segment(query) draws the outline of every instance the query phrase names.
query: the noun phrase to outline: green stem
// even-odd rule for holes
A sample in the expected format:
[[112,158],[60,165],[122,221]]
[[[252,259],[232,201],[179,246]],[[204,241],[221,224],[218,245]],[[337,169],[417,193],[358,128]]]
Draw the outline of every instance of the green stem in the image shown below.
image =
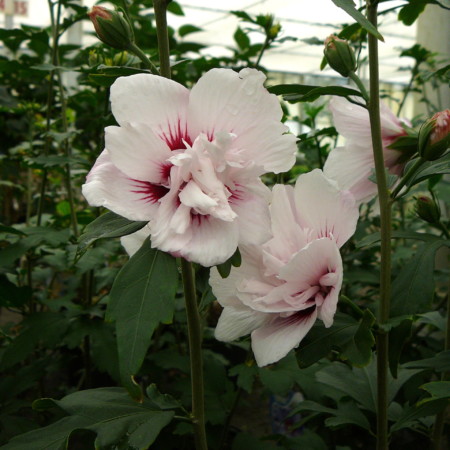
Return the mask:
[[266,37],[265,42],[264,42],[259,54],[255,63],[255,66],[257,69],[260,68],[260,63],[262,58],[265,51],[269,46],[271,41],[270,38]]
[[[205,428],[204,393],[202,351],[202,330],[197,301],[195,282],[195,276],[193,264],[181,258],[181,264],[182,278],[183,282],[188,328],[188,335],[190,355],[191,382],[192,402],[192,421],[194,432],[196,450],[207,450],[207,442]],[[167,23],[167,6],[170,0],[154,0],[153,3],[156,21],[161,77],[171,78],[171,73],[169,55],[169,45]]]
[[[371,127],[372,141],[375,165],[380,211],[381,239],[381,250],[380,299],[378,319],[380,325],[385,324],[389,319],[391,287],[391,206],[386,178],[381,131],[380,114],[378,56],[378,42],[375,36],[369,34],[368,38],[370,85],[370,99],[368,107]],[[388,419],[387,415],[388,401],[387,389],[388,385],[388,334],[380,327],[377,338],[377,450],[386,450],[388,446]],[[376,28],[377,24],[377,1],[367,0],[367,18]]]
[[181,258],[181,265],[188,326],[190,356],[191,378],[192,402],[192,419],[194,431],[196,450],[207,450],[207,444],[205,430],[204,395],[203,378],[202,349],[201,351],[202,339],[202,332],[196,296],[195,277],[192,263]]
[[369,95],[363,83],[360,78],[359,78],[355,72],[350,72],[349,74],[349,78],[353,80],[359,89],[364,98],[367,104],[368,102],[369,104]]
[[169,55],[170,55],[167,22],[167,5],[172,0],[154,0],[153,2],[156,24],[160,65],[160,75],[167,78],[171,78],[171,71]]
[[140,48],[134,43],[130,43],[128,47],[128,50],[137,56],[142,62],[145,68],[151,71],[153,73],[151,74],[159,75],[158,69],[156,67]]
[[[50,13],[52,36],[52,51],[51,60],[53,65],[57,66],[57,60],[59,40],[59,30],[61,10],[61,3],[58,1],[57,13],[55,18],[52,1],[48,0],[49,11]],[[49,81],[47,91],[46,116],[46,128],[45,143],[43,152],[44,156],[48,155],[50,150],[51,140],[49,133],[51,126],[51,118],[53,98],[53,91],[55,70],[51,70],[49,74]],[[45,195],[48,177],[48,170],[44,167],[41,183],[37,212],[37,226],[41,225],[45,199]]]
[[395,200],[403,187],[410,181],[420,167],[427,161],[420,157],[416,160],[416,161],[410,168],[407,173],[403,176],[399,183],[392,192],[391,195],[392,200]]

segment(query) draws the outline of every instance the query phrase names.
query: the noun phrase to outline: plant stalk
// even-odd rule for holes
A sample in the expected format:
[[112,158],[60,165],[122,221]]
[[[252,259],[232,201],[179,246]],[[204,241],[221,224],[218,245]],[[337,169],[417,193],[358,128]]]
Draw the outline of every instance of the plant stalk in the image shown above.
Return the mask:
[[135,43],[131,43],[128,48],[128,50],[137,56],[141,61],[146,69],[151,70],[152,74],[159,75],[159,71],[156,67],[147,56]]
[[[196,295],[195,276],[193,265],[181,257],[181,267],[187,318],[191,376],[192,408],[192,421],[194,432],[196,450],[207,450],[207,442],[205,428],[204,393],[203,374],[202,347],[202,330]],[[169,56],[169,45],[167,25],[167,6],[170,0],[154,0],[153,3],[156,21],[159,54],[160,70],[161,77],[171,78],[171,72]]]
[[[376,341],[377,351],[377,450],[388,450],[388,419],[387,415],[388,403],[388,334],[382,327],[389,319],[391,288],[391,205],[385,171],[381,130],[379,92],[378,45],[377,38],[370,33],[368,37],[370,85],[370,99],[368,107],[371,127],[372,141],[380,208],[381,238],[381,250],[380,299],[378,321],[381,326],[378,332]],[[367,0],[367,18],[377,28],[377,0]]]
[[364,98],[367,103],[369,103],[369,95],[362,81],[357,75],[355,72],[350,72],[349,74],[349,78],[356,84]]
[[171,71],[169,55],[170,55],[167,22],[167,6],[171,0],[154,0],[153,4],[155,16],[159,55],[160,67],[159,69],[161,76],[171,79]]
[[391,195],[392,200],[395,200],[403,187],[409,182],[416,173],[419,168],[427,161],[420,157],[416,160],[416,161],[410,168],[407,173],[403,176],[399,183],[392,192]]
[[181,265],[187,317],[190,355],[191,379],[192,401],[192,420],[194,431],[196,450],[207,450],[207,445],[205,429],[204,396],[203,377],[203,369],[201,348],[202,342],[202,331],[196,296],[195,279],[193,264],[181,258]]

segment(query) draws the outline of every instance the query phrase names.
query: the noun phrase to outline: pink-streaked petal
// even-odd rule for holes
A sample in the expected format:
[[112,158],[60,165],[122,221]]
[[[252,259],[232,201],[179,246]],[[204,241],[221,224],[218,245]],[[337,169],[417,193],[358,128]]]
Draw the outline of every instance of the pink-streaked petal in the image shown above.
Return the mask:
[[294,192],[300,223],[303,227],[315,230],[317,238],[332,236],[340,247],[354,234],[359,214],[353,195],[345,191],[340,191],[336,182],[331,180],[325,176],[321,170],[317,169],[302,175],[297,180]]
[[374,161],[371,147],[363,147],[349,140],[344,147],[337,147],[330,152],[324,166],[324,173],[327,177],[336,181],[340,189],[345,190],[349,190],[353,195],[357,203],[369,202],[377,193],[377,185],[368,179],[371,174],[374,167]]
[[[361,145],[367,145],[371,147],[371,133],[369,115],[367,110],[360,106],[351,103],[343,97],[333,97],[330,102],[329,107],[333,115],[333,121],[336,128],[341,135],[348,139],[357,139]],[[400,121],[382,101],[380,107],[381,129],[383,139],[391,139],[396,136],[404,135],[405,133]]]
[[282,268],[280,272],[280,278],[289,282],[313,286],[319,284],[319,280],[326,274],[332,272],[338,275],[335,286],[340,288],[342,281],[342,260],[337,245],[333,240],[326,238],[322,238],[313,241],[300,251],[293,256],[289,263]]
[[120,240],[121,243],[130,257],[134,255],[141,247],[146,238],[150,235],[150,229],[146,226],[136,232],[126,236],[121,237]]
[[290,350],[297,348],[300,343],[312,327],[317,317],[317,312],[315,307],[310,308],[287,317],[282,317],[277,315],[267,324],[253,331],[251,335],[252,343],[252,349],[258,366],[262,367],[276,362],[288,354]]
[[158,137],[153,132],[151,128],[144,124],[136,124],[134,125],[126,124],[121,127],[112,126],[105,128],[105,146],[114,165],[131,178],[149,181],[153,183],[167,183],[168,168],[172,165],[166,161],[171,156],[171,152],[168,146]]
[[178,83],[169,79],[149,74],[138,74],[119,78],[111,85],[111,107],[115,118],[120,125],[128,123],[134,124],[139,123],[144,123],[153,130],[155,134],[165,141],[172,150],[186,148],[181,139],[189,140],[186,118],[189,99],[189,90]]
[[193,216],[191,225],[192,233],[192,237],[188,244],[180,250],[180,255],[191,261],[196,262],[206,267],[223,263],[233,255],[237,248],[239,237],[239,230],[238,225],[234,222],[227,222],[208,216]]
[[229,342],[251,333],[252,331],[266,323],[269,318],[267,314],[257,312],[243,306],[237,307],[230,307],[226,306],[222,312],[215,330],[215,337],[220,341]]
[[161,201],[157,217],[150,224],[152,239],[152,246],[175,255],[183,257],[190,261],[195,262],[207,267],[223,263],[232,256],[237,247],[239,235],[238,225],[234,222],[226,222],[213,217],[192,213],[187,206],[180,204],[175,189],[168,194]]
[[240,245],[258,245],[263,243],[270,238],[270,219],[268,205],[268,200],[270,197],[270,191],[261,181],[257,180],[244,186],[237,186],[229,200],[230,205],[232,209],[237,215],[236,222],[239,228],[239,239]]
[[282,115],[282,111],[277,96],[268,93],[264,86],[265,76],[260,72],[254,69],[243,69],[239,73],[225,69],[213,69],[203,76],[194,87],[191,92],[189,108],[189,128],[194,136],[204,133],[211,139],[219,132],[226,132],[236,134],[236,139],[233,145],[243,150],[242,154],[247,161],[253,161],[257,166],[261,167],[260,174],[270,171],[277,173],[290,169],[294,163],[297,149],[295,136],[287,134],[288,128],[280,122]]
[[160,187],[130,179],[112,163],[107,150],[104,150],[97,160],[87,177],[86,182],[82,187],[82,192],[90,205],[93,206],[104,207],[118,214],[131,220],[142,221],[149,221],[154,217],[158,209],[158,198],[165,194]]

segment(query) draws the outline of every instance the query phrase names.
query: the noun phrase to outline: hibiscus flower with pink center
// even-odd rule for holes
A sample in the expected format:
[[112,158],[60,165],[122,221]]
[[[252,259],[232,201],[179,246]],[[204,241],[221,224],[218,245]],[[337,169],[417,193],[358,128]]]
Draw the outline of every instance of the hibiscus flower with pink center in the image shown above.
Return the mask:
[[295,161],[296,139],[281,122],[282,112],[278,99],[263,87],[265,76],[255,69],[244,69],[238,73],[228,69],[213,69],[204,75],[191,90],[171,80],[157,76],[142,74],[119,78],[111,87],[111,108],[119,126],[107,127],[105,131],[105,148],[87,177],[82,192],[92,206],[103,206],[131,220],[148,221],[148,225],[135,235],[122,239],[131,254],[136,249],[150,233],[153,247],[207,266],[222,263],[235,252],[238,244],[259,244],[268,238],[269,220],[267,197],[271,193],[258,177],[268,172],[278,173],[290,169]]
[[358,215],[358,210],[353,195],[339,190],[335,182],[326,178],[319,169],[299,177],[295,186],[276,185],[273,189],[270,210],[272,238],[261,246],[241,246],[242,263],[239,268],[233,268],[228,278],[222,279],[216,269],[212,269],[210,281],[214,294],[224,308],[215,331],[216,338],[223,341],[231,341],[251,332],[252,348],[258,365],[263,366],[278,361],[299,344],[319,317],[327,328],[332,325],[343,277],[342,262],[339,249],[355,231]]

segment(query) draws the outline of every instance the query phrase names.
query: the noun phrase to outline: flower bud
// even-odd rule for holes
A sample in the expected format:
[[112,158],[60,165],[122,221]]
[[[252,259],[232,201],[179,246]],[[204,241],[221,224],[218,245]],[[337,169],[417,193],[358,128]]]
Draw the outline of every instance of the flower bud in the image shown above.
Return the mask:
[[450,146],[450,110],[446,108],[446,110],[436,113],[432,118],[427,120],[422,126],[419,132],[419,155],[424,159],[428,161],[432,161],[437,159],[444,154],[444,153]]
[[348,77],[350,73],[355,71],[357,66],[353,49],[350,46],[347,41],[341,39],[334,35],[330,35],[325,41],[324,55],[330,67],[343,76]]
[[128,49],[130,45],[134,42],[134,35],[131,25],[121,12],[117,11],[113,11],[100,6],[94,6],[88,15],[93,23],[94,27],[99,38],[102,42],[116,49],[123,50]]
[[418,216],[425,221],[431,224],[435,224],[439,223],[440,217],[440,210],[439,206],[436,201],[429,197],[425,196],[421,196],[416,199],[415,209]]

